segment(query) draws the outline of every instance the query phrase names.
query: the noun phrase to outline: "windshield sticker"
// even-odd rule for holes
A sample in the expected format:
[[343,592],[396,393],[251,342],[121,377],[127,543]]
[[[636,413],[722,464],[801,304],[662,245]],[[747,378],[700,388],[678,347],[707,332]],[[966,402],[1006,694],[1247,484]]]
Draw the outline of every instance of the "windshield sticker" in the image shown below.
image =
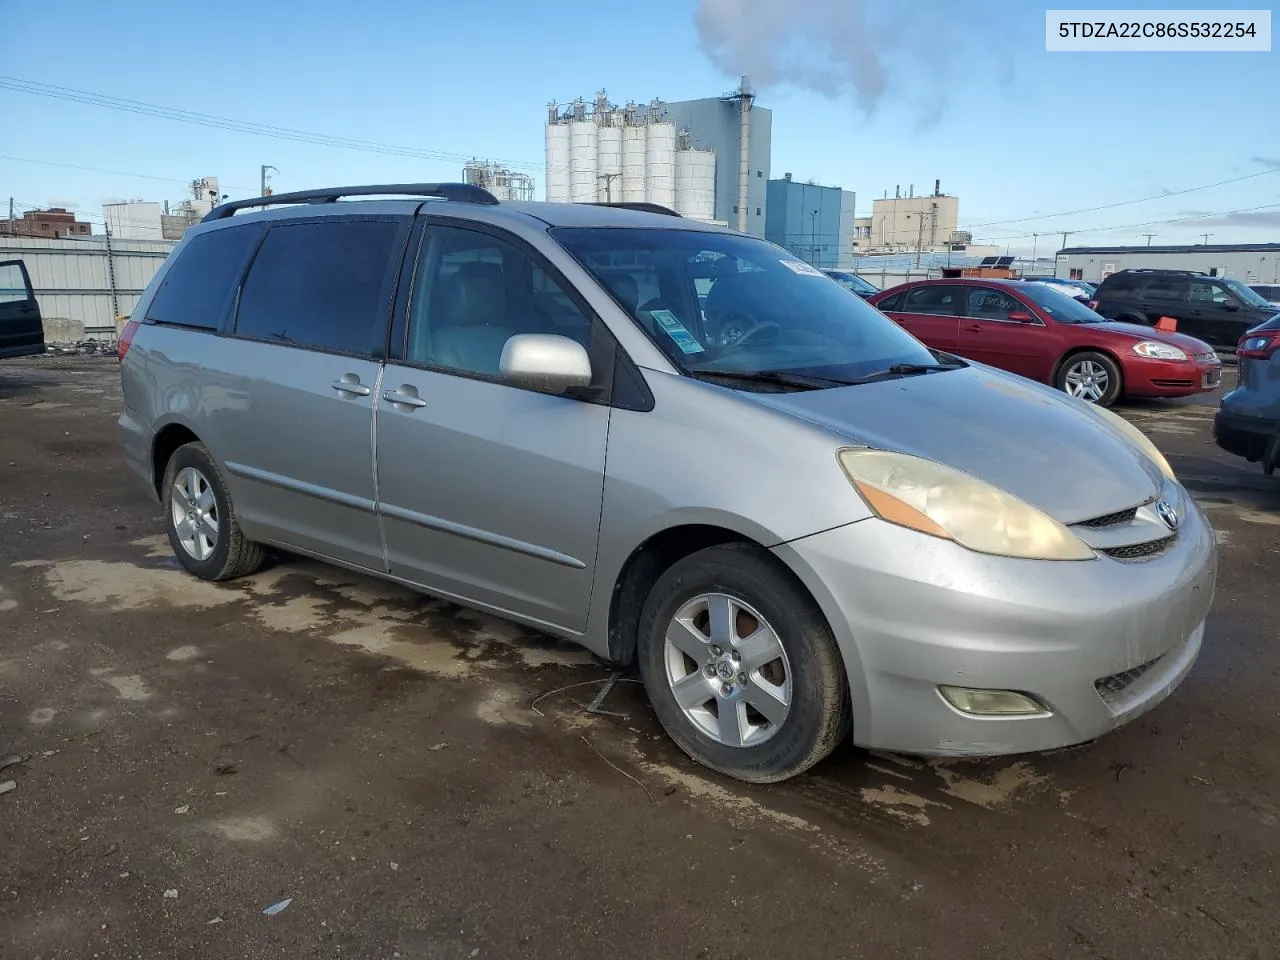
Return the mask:
[[823,273],[809,264],[799,260],[779,260],[780,263],[798,275],[802,275],[822,277]]
[[704,352],[704,348],[670,310],[662,309],[648,311],[654,319],[663,329],[684,354],[694,354]]

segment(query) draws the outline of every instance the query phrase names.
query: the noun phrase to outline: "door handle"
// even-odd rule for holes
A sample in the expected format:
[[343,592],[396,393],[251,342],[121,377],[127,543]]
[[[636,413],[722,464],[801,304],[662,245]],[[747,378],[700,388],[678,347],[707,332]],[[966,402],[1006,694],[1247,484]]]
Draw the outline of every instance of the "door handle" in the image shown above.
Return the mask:
[[362,397],[371,395],[371,388],[360,383],[358,377],[353,374],[344,374],[342,378],[331,383],[331,387],[335,390],[344,393]]
[[983,329],[981,325],[977,324],[973,324],[965,327],[966,332],[982,332]]
[[416,389],[408,385],[403,385],[395,390],[387,390],[382,393],[382,398],[388,402],[397,405],[413,408],[421,408],[427,406],[427,401],[418,396]]

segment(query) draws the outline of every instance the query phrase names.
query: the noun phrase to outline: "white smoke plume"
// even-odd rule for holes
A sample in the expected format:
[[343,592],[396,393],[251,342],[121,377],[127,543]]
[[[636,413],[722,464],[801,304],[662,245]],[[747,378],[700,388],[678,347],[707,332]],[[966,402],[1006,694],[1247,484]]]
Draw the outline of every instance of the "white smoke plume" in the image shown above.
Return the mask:
[[[1004,39],[975,0],[808,0],[800,5],[785,0],[698,0],[694,18],[701,48],[715,66],[729,76],[749,75],[757,88],[790,85],[834,98],[852,95],[866,112],[874,111],[888,92],[918,102],[923,112],[935,113],[944,87],[960,62],[970,71],[999,67],[1002,82],[1009,82],[1008,56],[999,50]],[[980,38],[982,50],[965,50]]]

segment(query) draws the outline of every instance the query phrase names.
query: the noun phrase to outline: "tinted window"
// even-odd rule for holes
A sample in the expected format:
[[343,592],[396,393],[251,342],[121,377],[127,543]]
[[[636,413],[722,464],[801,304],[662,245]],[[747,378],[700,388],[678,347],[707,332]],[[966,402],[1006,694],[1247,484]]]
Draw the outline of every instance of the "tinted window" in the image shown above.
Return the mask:
[[27,289],[25,277],[19,264],[14,263],[0,265],[0,303],[17,302],[23,302],[29,299]]
[[[482,376],[497,376],[502,350],[510,336],[530,333],[555,334],[575,339],[592,353],[592,339],[597,327],[556,279],[517,246],[485,233],[447,227],[431,227],[423,243],[411,301],[406,360],[411,363]],[[614,293],[630,302],[632,310],[640,287],[628,273],[611,277],[620,290]],[[604,372],[603,359],[593,354],[593,369]],[[633,280],[629,287],[623,277]]]
[[966,293],[965,288],[952,285],[939,284],[916,287],[908,291],[902,308],[902,312],[953,316],[962,311]]
[[[735,384],[744,382],[741,375],[793,374],[842,381],[878,373],[897,363],[937,365],[925,347],[861,298],[852,295],[815,268],[769,242],[725,231],[611,228],[591,229],[553,229],[552,236],[607,288],[607,276],[623,268],[641,264],[653,277],[661,296],[639,306],[635,321],[678,367],[692,375],[713,378],[720,373],[736,373]],[[699,308],[704,288],[705,308]]]
[[1141,283],[1141,277],[1131,274],[1119,273],[1106,278],[1098,288],[1098,292],[1110,296],[1127,296],[1139,287]]
[[393,246],[400,225],[390,221],[330,221],[274,226],[268,232],[245,281],[234,330],[242,336],[350,354],[367,355],[386,318],[384,285],[388,276]]
[[243,225],[212,230],[192,237],[178,253],[153,299],[147,314],[149,320],[207,329],[218,329],[231,303],[243,269],[263,230],[259,225]]
[[1187,298],[1188,285],[1186,281],[1167,278],[1152,278],[1142,293],[1146,299],[1164,301],[1183,301]]
[[905,294],[903,292],[899,292],[881,301],[877,304],[878,308],[883,311],[900,311]]
[[1025,306],[1006,293],[997,289],[984,287],[970,287],[968,292],[966,316],[976,318],[994,320],[1008,320],[1008,314],[1013,311],[1029,312]]

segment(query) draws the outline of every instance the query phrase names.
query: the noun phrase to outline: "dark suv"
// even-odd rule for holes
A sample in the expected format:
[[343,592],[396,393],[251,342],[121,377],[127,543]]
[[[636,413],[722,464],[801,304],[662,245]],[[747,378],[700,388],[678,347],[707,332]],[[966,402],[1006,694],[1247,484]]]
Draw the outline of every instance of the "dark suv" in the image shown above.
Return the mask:
[[1278,312],[1276,308],[1241,281],[1189,271],[1150,269],[1126,269],[1113,274],[1103,280],[1095,296],[1095,310],[1108,319],[1152,325],[1164,316],[1177,320],[1177,330],[1204,341],[1219,349],[1232,350],[1246,331],[1267,321]]
[[1280,463],[1280,313],[1270,320],[1245,334],[1237,346],[1237,356],[1239,361],[1238,386],[1224,396],[1214,422],[1214,437],[1219,447],[1253,462],[1261,462],[1265,472],[1271,474]]

